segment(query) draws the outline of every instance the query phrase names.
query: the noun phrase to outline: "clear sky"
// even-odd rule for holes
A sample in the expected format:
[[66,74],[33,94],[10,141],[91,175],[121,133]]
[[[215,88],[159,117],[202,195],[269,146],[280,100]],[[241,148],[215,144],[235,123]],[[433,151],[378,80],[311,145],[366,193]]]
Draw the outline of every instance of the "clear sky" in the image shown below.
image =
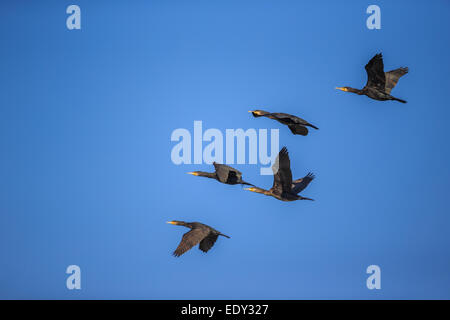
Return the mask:
[[[347,299],[450,298],[449,137],[449,39],[450,3],[446,1],[202,1],[76,1],[2,1],[0,5],[1,64],[0,125],[0,298],[120,299]],[[170,141],[171,132],[179,127],[192,131],[194,120],[202,120],[204,129],[280,129],[280,145],[289,148],[294,179],[313,171],[317,177],[302,194],[317,201],[285,202],[206,179],[185,174],[194,170],[212,171],[211,165],[174,165],[169,154],[176,143]],[[385,71],[408,65],[411,72],[402,78],[392,93],[409,103],[382,102],[333,89],[337,86],[363,87],[366,81],[365,64],[377,52],[383,52]],[[178,259],[171,256],[186,229],[164,223],[172,219],[207,223],[232,238],[220,238],[207,255],[195,248]],[[306,137],[292,135],[286,127],[266,118],[254,119],[247,111],[255,108],[298,115],[321,128]],[[273,177],[259,175],[260,165],[233,165],[244,173],[245,179],[261,187],[271,187]],[[81,30],[66,29],[66,7],[72,3],[81,7]],[[81,266],[81,290],[66,289],[66,267],[73,264]],[[381,267],[381,291],[366,288],[366,268],[373,263]],[[368,30],[366,8],[372,3],[381,7],[381,30]]]

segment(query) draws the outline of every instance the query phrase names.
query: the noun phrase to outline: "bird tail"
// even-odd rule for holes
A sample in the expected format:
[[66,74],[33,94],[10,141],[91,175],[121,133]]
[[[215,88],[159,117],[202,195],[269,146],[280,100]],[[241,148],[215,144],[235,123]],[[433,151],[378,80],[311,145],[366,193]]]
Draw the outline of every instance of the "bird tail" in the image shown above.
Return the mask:
[[309,123],[307,125],[317,130],[319,130],[319,128]]
[[314,201],[314,199],[308,198],[306,197],[302,197],[301,200],[307,200]]
[[227,238],[231,238],[231,237],[221,233],[218,234]]
[[394,97],[392,97],[392,100],[397,101],[403,103],[407,103],[407,101]]

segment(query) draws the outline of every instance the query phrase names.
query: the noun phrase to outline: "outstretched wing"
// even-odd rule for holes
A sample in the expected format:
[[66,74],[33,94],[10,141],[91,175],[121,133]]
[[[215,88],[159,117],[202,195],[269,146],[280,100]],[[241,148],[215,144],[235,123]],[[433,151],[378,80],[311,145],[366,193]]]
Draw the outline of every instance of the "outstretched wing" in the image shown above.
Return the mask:
[[390,94],[391,90],[394,88],[397,83],[399,79],[399,78],[408,73],[409,69],[407,67],[405,68],[402,67],[385,73],[385,77],[386,81],[385,86],[385,92],[389,94]]
[[292,183],[292,175],[290,167],[290,161],[287,149],[284,146],[280,151],[278,155],[275,163],[272,167],[274,174],[274,182],[272,188],[275,191],[279,193],[286,192],[290,192]]
[[314,174],[313,174],[310,172],[304,177],[300,179],[293,181],[292,186],[292,193],[297,194],[304,190],[315,177]]
[[210,230],[200,228],[196,228],[184,234],[180,243],[174,252],[173,255],[177,257],[181,256],[183,254],[201,241],[208,235],[209,231]]
[[216,174],[220,182],[221,182],[225,183],[230,182],[229,179],[238,181],[240,180],[242,176],[241,172],[229,166],[222,164],[218,164],[214,162],[213,165],[214,165]]
[[217,234],[210,232],[207,237],[204,238],[200,243],[199,248],[201,251],[206,252],[210,250],[215,243],[218,237],[218,234]]
[[385,80],[384,66],[381,52],[374,56],[365,67],[367,73],[368,79],[366,85],[368,87],[374,87],[381,91],[385,91],[385,84],[386,78]]

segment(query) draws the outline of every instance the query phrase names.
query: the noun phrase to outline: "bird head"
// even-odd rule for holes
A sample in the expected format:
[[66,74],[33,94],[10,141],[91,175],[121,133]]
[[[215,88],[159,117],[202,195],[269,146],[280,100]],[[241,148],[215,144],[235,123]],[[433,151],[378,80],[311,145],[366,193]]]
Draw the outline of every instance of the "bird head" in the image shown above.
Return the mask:
[[255,117],[260,117],[266,115],[264,114],[268,114],[268,112],[261,110],[252,110],[247,112],[253,113],[251,114]]
[[173,221],[169,221],[167,222],[168,224],[177,225],[183,225],[184,223],[185,222],[174,220]]
[[354,93],[361,94],[361,90],[350,87],[337,87],[334,89],[340,90],[346,92],[350,92]]

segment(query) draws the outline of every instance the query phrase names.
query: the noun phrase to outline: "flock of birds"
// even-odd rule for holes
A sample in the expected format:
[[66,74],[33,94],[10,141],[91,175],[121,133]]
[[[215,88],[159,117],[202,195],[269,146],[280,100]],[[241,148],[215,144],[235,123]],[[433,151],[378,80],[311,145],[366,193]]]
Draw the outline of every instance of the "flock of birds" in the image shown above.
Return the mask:
[[[299,195],[311,182],[315,176],[311,173],[297,180],[293,180],[287,148],[283,147],[280,151],[272,168],[274,173],[272,187],[267,191],[243,180],[241,172],[229,166],[223,164],[213,163],[215,171],[211,172],[194,171],[188,173],[196,176],[211,178],[225,184],[234,185],[238,184],[250,186],[246,190],[270,196],[282,201],[313,200]],[[405,103],[407,101],[394,97],[390,94],[400,78],[408,72],[408,68],[400,68],[384,73],[382,54],[378,53],[372,58],[365,67],[368,79],[363,89],[357,89],[349,87],[337,87],[336,89],[361,95],[365,95],[373,99],[381,101],[393,100]],[[170,221],[169,224],[182,226],[192,229],[183,235],[181,241],[172,255],[178,257],[198,244],[201,251],[206,252],[214,245],[219,236],[230,237],[207,225],[197,222]],[[307,121],[296,116],[284,113],[272,113],[261,110],[248,111],[255,117],[266,117],[277,121],[282,124],[287,125],[293,134],[307,136],[309,128],[319,129]]]

